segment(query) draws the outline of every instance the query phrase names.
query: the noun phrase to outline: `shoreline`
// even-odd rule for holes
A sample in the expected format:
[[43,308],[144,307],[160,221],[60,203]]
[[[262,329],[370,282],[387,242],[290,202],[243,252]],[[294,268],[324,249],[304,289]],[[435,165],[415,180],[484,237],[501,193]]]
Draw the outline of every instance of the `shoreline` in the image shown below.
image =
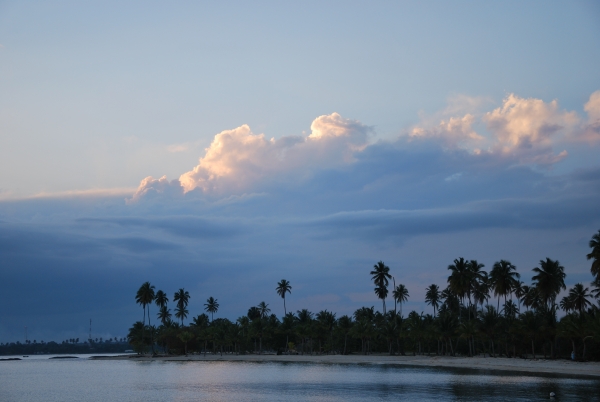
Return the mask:
[[173,361],[177,362],[186,361],[208,362],[223,361],[258,362],[305,363],[328,364],[356,364],[454,368],[477,370],[508,371],[514,371],[527,373],[591,377],[600,379],[600,362],[574,362],[566,360],[524,359],[517,358],[487,357],[411,356],[365,355],[302,355],[248,354],[244,355],[218,354],[196,355],[178,356],[140,356],[134,355],[106,356],[92,356],[91,360],[119,360],[142,361]]

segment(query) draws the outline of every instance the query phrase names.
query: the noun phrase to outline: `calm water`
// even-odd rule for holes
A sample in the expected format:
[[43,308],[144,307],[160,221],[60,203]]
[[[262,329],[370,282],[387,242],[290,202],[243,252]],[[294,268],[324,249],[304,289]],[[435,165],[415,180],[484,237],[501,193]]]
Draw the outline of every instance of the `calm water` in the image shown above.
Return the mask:
[[488,371],[468,371],[457,369],[400,367],[390,366],[289,363],[219,362],[152,362],[88,360],[84,359],[50,360],[45,356],[12,362],[0,361],[0,401],[46,401],[50,402],[83,401],[137,401],[141,402],[164,401],[288,401],[292,400],[311,401],[381,401],[404,400],[437,401],[518,401],[549,400],[549,392],[554,391],[557,395],[556,401],[600,401],[600,380],[567,378],[511,373],[494,374]]

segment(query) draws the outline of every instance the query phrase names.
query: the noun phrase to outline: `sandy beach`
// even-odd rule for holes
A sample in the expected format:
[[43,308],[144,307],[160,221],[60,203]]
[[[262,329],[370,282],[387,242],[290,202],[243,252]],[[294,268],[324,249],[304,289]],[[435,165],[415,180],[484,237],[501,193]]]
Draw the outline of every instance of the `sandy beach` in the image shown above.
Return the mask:
[[600,377],[600,362],[573,362],[565,360],[526,359],[480,357],[416,356],[362,355],[296,355],[252,354],[242,355],[220,354],[194,355],[184,356],[133,356],[129,355],[109,357],[94,357],[100,359],[121,360],[156,361],[237,361],[260,362],[285,362],[308,363],[337,364],[405,365],[412,366],[461,368],[468,369],[510,371],[517,371],[531,373],[541,373],[574,376]]

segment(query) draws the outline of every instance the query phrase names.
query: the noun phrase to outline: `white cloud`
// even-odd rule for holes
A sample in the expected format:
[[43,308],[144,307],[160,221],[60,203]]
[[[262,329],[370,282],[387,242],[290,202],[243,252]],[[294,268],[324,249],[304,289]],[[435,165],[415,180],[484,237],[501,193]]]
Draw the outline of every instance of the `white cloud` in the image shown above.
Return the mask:
[[[143,180],[132,198],[127,202],[134,202],[150,194],[163,194],[167,193],[180,194],[189,192],[197,189],[206,194],[224,195],[243,194],[259,181],[268,178],[274,178],[282,174],[291,174],[298,178],[308,177],[313,170],[342,166],[353,162],[355,153],[365,148],[371,128],[355,120],[345,119],[337,113],[318,117],[312,122],[310,136],[284,136],[278,139],[267,139],[264,134],[254,134],[247,124],[231,130],[225,130],[217,134],[199,162],[193,169],[182,174],[178,180],[168,181],[165,176],[159,179],[148,177]],[[186,150],[179,145],[174,145],[169,150],[174,153]]]
[[588,120],[585,125],[579,138],[585,141],[590,142],[600,142],[600,90],[592,93],[588,101],[584,106],[584,110],[588,115]]
[[548,103],[540,99],[531,98],[527,99],[511,94],[504,101],[502,106],[484,115],[483,120],[494,137],[495,143],[492,148],[492,152],[515,158],[521,163],[552,164],[566,157],[567,153],[563,151],[558,154],[553,153],[552,146],[561,133],[574,128],[580,120],[575,112],[560,111],[556,99]]
[[[440,143],[447,149],[466,149],[475,154],[488,154],[519,164],[552,165],[568,156],[566,151],[555,153],[553,147],[574,133],[581,132],[580,120],[576,112],[561,111],[556,100],[549,102],[533,98],[523,98],[511,93],[503,101],[501,106],[483,114],[463,113],[467,109],[475,110],[486,104],[483,100],[476,102],[467,97],[461,101],[454,100],[446,109],[436,115],[439,122],[434,124],[431,118],[422,120],[420,124],[412,128],[409,134],[410,139],[427,139]],[[592,121],[595,117],[600,115],[600,96],[593,95],[585,106],[590,116],[590,124],[588,129],[593,131],[595,126],[600,133],[600,119]],[[476,132],[477,123],[485,123],[487,130]]]
[[136,202],[145,197],[150,197],[163,194],[171,195],[182,194],[183,190],[178,180],[169,181],[165,175],[158,179],[154,179],[151,175],[142,180],[138,188],[133,195],[132,198],[125,200],[128,204]]
[[484,139],[481,135],[477,134],[472,127],[475,118],[472,114],[467,114],[462,117],[451,117],[446,120],[442,120],[437,126],[426,128],[417,126],[413,128],[409,135],[411,139],[420,138],[434,139],[442,143],[448,148],[455,148],[478,143]]

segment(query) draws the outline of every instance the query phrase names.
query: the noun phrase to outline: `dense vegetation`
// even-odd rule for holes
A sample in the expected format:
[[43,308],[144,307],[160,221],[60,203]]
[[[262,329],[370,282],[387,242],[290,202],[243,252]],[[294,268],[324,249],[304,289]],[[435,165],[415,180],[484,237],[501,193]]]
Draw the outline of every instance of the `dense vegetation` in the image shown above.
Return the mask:
[[104,340],[102,338],[96,339],[90,339],[80,342],[79,338],[72,338],[59,343],[52,341],[48,342],[33,340],[24,342],[0,343],[0,355],[24,355],[47,354],[79,354],[122,353],[131,348],[126,338],[112,338]]
[[[144,309],[144,320],[136,322],[129,330],[128,340],[137,352],[197,353],[261,353],[266,350],[282,353],[362,353],[472,355],[518,357],[573,358],[577,360],[600,359],[600,309],[594,302],[600,295],[600,230],[590,240],[591,251],[586,257],[591,260],[592,290],[580,283],[575,284],[561,300],[557,300],[559,293],[566,289],[564,268],[558,261],[547,258],[533,269],[532,283],[528,286],[522,282],[515,266],[505,259],[495,262],[489,272],[478,261],[459,258],[448,266],[449,274],[445,289],[433,284],[426,289],[425,302],[433,308],[434,315],[411,311],[406,317],[402,313],[402,304],[409,299],[409,290],[402,284],[396,285],[389,268],[380,260],[370,273],[375,293],[382,303],[381,312],[372,307],[361,307],[350,316],[337,317],[335,313],[325,310],[315,313],[303,309],[294,313],[286,311],[285,298],[293,290],[287,279],[277,283],[276,292],[283,299],[285,315],[280,319],[272,313],[264,301],[251,308],[234,322],[224,318],[212,319],[219,307],[218,301],[211,296],[204,305],[206,313],[195,316],[188,325],[183,324],[189,314],[187,307],[190,296],[183,288],[175,293],[173,300],[176,304],[173,317],[169,308],[167,295],[147,282],[138,289],[136,300]],[[157,304],[159,325],[151,325],[149,307]],[[391,296],[394,302],[393,310],[385,304],[389,294],[390,279],[393,283]],[[565,314],[559,319],[560,309]]]

